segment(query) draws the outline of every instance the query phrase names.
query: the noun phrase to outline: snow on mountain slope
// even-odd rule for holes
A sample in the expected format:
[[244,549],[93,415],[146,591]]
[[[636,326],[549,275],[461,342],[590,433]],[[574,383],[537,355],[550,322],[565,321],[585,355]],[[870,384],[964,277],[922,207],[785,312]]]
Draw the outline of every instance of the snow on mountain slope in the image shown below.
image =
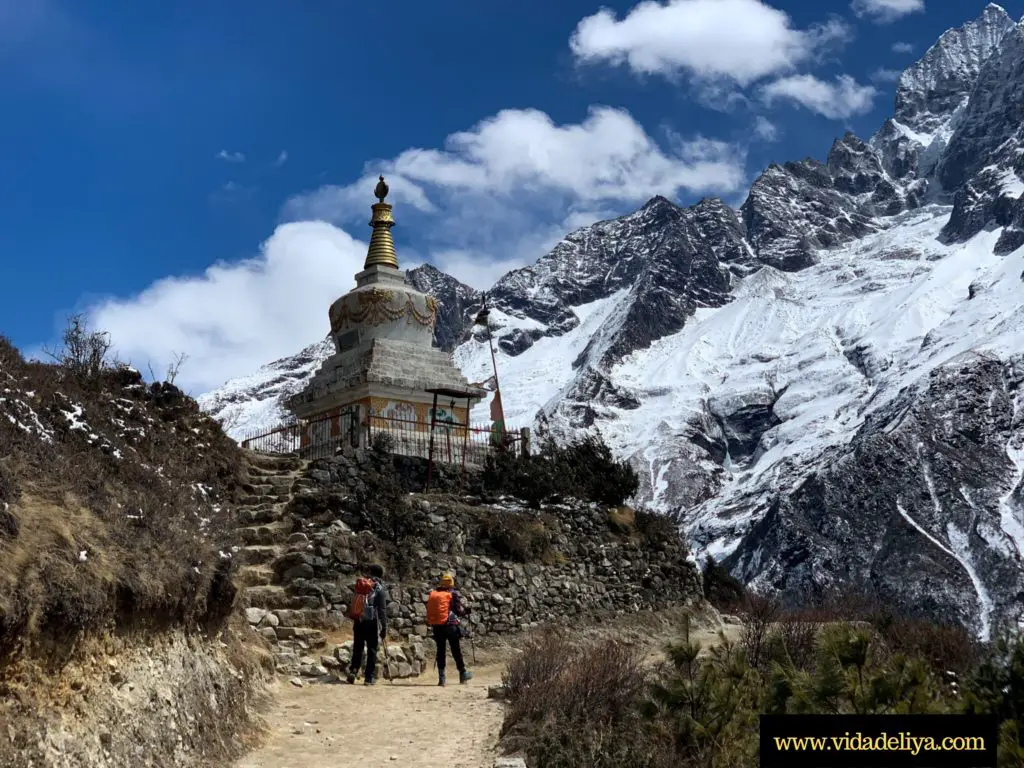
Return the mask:
[[[568,309],[579,322],[571,330],[561,335],[542,337],[532,345],[526,354],[511,356],[501,348],[500,341],[520,331],[545,330],[545,326],[538,321],[511,316],[499,310],[491,310],[490,320],[491,332],[494,338],[499,381],[502,385],[502,403],[506,420],[510,427],[531,425],[539,411],[558,398],[563,389],[574,379],[573,362],[586,348],[600,328],[622,305],[628,291],[621,289],[610,296]],[[482,330],[453,353],[455,362],[470,381],[484,381],[492,375],[493,368],[490,350],[486,335]],[[473,409],[471,420],[482,423],[489,422],[490,400],[484,400]]]
[[217,389],[199,396],[197,401],[202,409],[216,418],[231,437],[240,440],[252,433],[269,430],[293,418],[284,406],[289,398],[302,390],[324,360],[334,353],[334,342],[328,337],[305,348],[296,355],[269,363],[250,375],[233,379]]
[[[595,428],[641,472],[639,500],[665,510],[682,510],[695,549],[721,558],[736,576],[795,601],[853,584],[903,610],[959,622],[984,635],[1020,620],[1024,587],[1024,88],[1024,28],[992,4],[976,19],[946,34],[902,77],[893,116],[868,143],[849,133],[835,142],[827,158],[771,166],[758,178],[740,212],[710,198],[684,209],[659,196],[634,213],[574,231],[532,266],[508,273],[489,293],[503,403],[509,426],[533,426],[564,437]],[[281,415],[279,403],[307,379],[331,347],[315,345],[202,399],[205,407],[250,426]],[[490,377],[491,359],[484,332],[470,324],[480,295],[434,269],[409,277],[438,294],[444,306],[434,340],[455,347],[454,358],[472,382]],[[487,401],[474,410],[474,421],[489,420]]]

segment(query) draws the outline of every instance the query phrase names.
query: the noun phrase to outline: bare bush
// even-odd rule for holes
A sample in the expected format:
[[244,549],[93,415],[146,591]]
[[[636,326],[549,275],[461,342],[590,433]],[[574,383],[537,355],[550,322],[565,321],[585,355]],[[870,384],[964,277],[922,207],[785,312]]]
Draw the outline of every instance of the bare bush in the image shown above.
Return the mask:
[[775,625],[781,614],[781,605],[776,599],[753,593],[749,593],[742,612],[743,622],[740,644],[747,654],[748,663],[755,669],[764,669],[770,660],[770,648]]
[[85,379],[94,378],[109,365],[108,355],[111,348],[111,342],[109,332],[92,330],[83,314],[75,314],[70,317],[62,334],[62,347],[48,349],[44,348],[44,352],[60,366],[73,375]]
[[509,705],[502,730],[503,742],[508,750],[526,753],[537,768],[553,768],[557,766],[586,766],[596,768],[618,768],[622,766],[652,767],[659,764],[659,750],[648,740],[639,711],[649,680],[643,665],[641,649],[611,639],[590,643],[573,644],[565,633],[548,631],[529,641],[521,654],[510,663],[503,679],[508,693]]
[[168,384],[174,385],[177,378],[180,373],[182,367],[188,358],[187,354],[183,352],[173,353],[173,358],[167,369],[165,380]]

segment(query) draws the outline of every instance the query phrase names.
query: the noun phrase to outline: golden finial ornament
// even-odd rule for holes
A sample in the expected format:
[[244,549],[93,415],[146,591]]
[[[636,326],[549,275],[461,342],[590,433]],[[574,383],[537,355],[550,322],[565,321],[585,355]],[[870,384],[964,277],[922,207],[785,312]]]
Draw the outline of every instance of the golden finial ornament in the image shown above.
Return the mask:
[[381,174],[373,193],[379,201],[371,206],[372,214],[370,225],[373,229],[364,268],[365,269],[375,265],[392,267],[398,270],[399,266],[392,236],[390,231],[395,223],[391,212],[392,205],[383,201],[389,192],[389,188]]

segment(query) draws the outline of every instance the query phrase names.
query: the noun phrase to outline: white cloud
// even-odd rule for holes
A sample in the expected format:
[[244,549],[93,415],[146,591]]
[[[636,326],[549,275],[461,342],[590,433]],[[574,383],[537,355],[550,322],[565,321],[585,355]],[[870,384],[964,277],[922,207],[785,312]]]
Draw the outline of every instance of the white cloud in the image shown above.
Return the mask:
[[344,223],[350,232],[366,235],[377,174],[386,175],[397,222],[395,240],[404,269],[426,260],[479,289],[489,288],[502,273],[538,259],[571,229],[632,210],[657,193],[675,198],[684,193],[735,192],[745,186],[744,155],[733,145],[699,136],[684,138],[671,133],[662,147],[626,112],[599,106],[578,124],[559,125],[537,110],[506,110],[464,132],[451,135],[442,149],[410,148],[393,158],[367,164],[363,176],[355,183],[323,187],[290,200],[282,213],[294,222],[280,225],[255,258],[242,263],[214,265],[200,276],[165,278],[136,296],[106,300],[91,309],[93,326],[109,330],[120,355],[143,369],[148,362],[161,372],[176,351],[190,355],[179,380],[194,391],[204,391],[322,337],[328,329],[327,307],[349,288],[365,257],[365,245],[334,224]]
[[799,104],[830,119],[843,119],[870,111],[877,90],[872,86],[859,84],[849,75],[839,75],[833,83],[826,82],[808,74],[780,78],[766,85],[761,90],[762,96],[768,104],[780,99],[788,100]]
[[245,160],[245,155],[240,152],[235,152],[222,149],[216,156],[216,159],[231,163],[243,163]]
[[189,355],[178,382],[194,392],[207,390],[234,376],[253,371],[263,363],[293,353],[304,344],[324,336],[328,329],[327,308],[337,297],[354,286],[353,277],[365,260],[366,246],[334,226],[319,221],[280,225],[253,259],[231,264],[217,264],[193,277],[169,277],[156,282],[134,298],[105,300],[89,309],[92,326],[109,331],[119,357],[129,360],[143,371],[151,363],[154,371],[162,371],[178,351]]
[[804,30],[792,28],[788,14],[757,0],[669,0],[665,4],[647,0],[636,5],[621,21],[609,9],[603,9],[579,22],[570,40],[570,48],[579,63],[601,62],[627,66],[636,74],[657,74],[670,76],[685,73],[700,79],[723,79],[746,85],[764,77],[789,71],[812,58],[828,43],[846,39],[849,33],[845,24],[836,20]]
[[282,150],[279,155],[274,164],[274,168],[283,166],[287,161],[289,157],[287,150]]
[[889,23],[909,14],[924,11],[925,5],[924,0],[853,0],[851,8],[857,16],[867,17],[878,23]]
[[905,42],[896,42],[891,47],[893,52],[901,54],[908,54],[914,52],[914,47],[911,43]]
[[871,73],[871,79],[876,82],[897,82],[900,78],[903,70],[880,68]]
[[754,133],[759,139],[770,142],[777,140],[779,132],[777,126],[763,116],[759,115],[755,118],[754,129]]
[[365,205],[367,184],[372,188],[377,172],[386,174],[395,199],[427,212],[436,208],[431,196],[455,194],[464,196],[459,203],[471,203],[479,194],[490,198],[535,197],[554,192],[586,204],[607,201],[642,202],[656,194],[672,195],[681,192],[728,192],[743,183],[743,158],[731,145],[699,139],[678,143],[670,153],[661,148],[626,111],[605,107],[594,107],[580,124],[556,125],[547,114],[536,110],[505,110],[466,131],[449,135],[443,149],[408,149],[393,159],[368,165],[365,177],[354,185],[325,188],[289,202],[288,214],[335,218],[324,214],[336,206],[350,212],[354,205]]

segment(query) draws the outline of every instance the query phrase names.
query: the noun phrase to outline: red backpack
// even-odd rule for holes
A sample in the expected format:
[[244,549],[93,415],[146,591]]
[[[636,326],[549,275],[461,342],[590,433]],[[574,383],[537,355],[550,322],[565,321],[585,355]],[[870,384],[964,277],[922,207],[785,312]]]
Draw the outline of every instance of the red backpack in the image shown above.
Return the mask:
[[372,598],[375,592],[376,586],[375,581],[362,577],[356,580],[355,593],[345,616],[353,620],[360,621],[375,618],[375,609]]

